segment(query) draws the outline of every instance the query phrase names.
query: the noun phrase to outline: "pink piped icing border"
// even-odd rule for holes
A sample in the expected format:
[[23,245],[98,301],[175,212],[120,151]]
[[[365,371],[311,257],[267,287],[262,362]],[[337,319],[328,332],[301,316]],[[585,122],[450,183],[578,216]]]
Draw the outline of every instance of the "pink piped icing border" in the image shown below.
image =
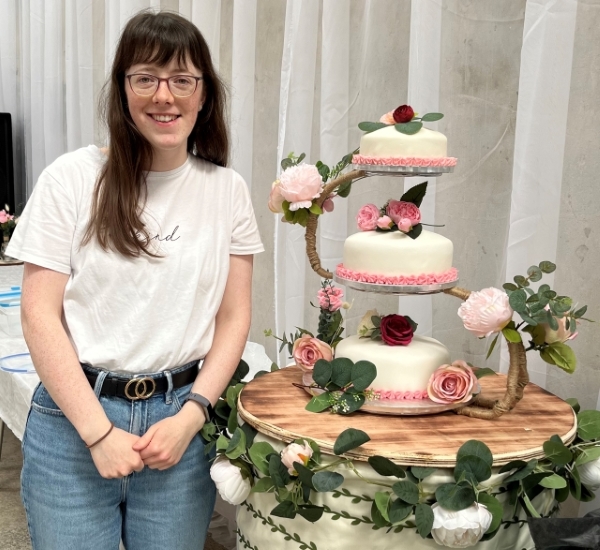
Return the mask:
[[376,395],[376,399],[381,401],[402,400],[412,400],[410,401],[428,399],[428,394],[426,390],[404,391],[382,390],[375,389],[373,390]]
[[454,167],[457,163],[457,158],[451,157],[439,157],[435,158],[417,157],[371,157],[358,154],[353,156],[353,163],[356,164],[375,165],[390,166],[405,166],[436,167]]
[[458,280],[458,270],[453,267],[446,271],[441,273],[433,273],[416,275],[398,276],[388,276],[355,271],[345,268],[343,264],[339,264],[336,269],[336,273],[340,278],[364,283],[405,286],[416,285],[420,286],[425,285],[447,283]]

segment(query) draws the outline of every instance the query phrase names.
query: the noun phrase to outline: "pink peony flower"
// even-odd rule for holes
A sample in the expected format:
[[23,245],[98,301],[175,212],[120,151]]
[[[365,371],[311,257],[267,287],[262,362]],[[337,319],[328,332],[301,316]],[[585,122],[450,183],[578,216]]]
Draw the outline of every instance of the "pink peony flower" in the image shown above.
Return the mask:
[[313,454],[313,450],[305,440],[303,445],[296,443],[291,443],[284,448],[281,454],[281,461],[288,469],[289,475],[298,475],[293,465],[295,461],[306,466]]
[[313,199],[317,198],[322,190],[323,182],[322,178],[317,169],[314,165],[302,164],[286,169],[280,176],[280,192],[284,199],[290,203],[290,210],[295,211],[301,208],[310,208]]
[[333,358],[333,352],[331,348],[328,344],[306,334],[303,334],[301,338],[297,339],[293,344],[292,355],[297,365],[306,372],[312,372],[315,364],[320,358],[330,362]]
[[276,180],[272,185],[272,187],[269,198],[268,207],[273,213],[283,213],[282,202],[283,204],[284,199],[281,193],[280,185],[280,181]]
[[331,197],[328,197],[323,203],[322,207],[325,212],[332,212],[334,209],[334,203]]
[[362,207],[359,211],[356,217],[357,223],[360,230],[365,231],[369,231],[374,230],[377,226],[377,222],[379,218],[379,210],[376,205],[372,204],[367,204]]
[[463,360],[458,360],[449,365],[442,365],[431,375],[427,387],[427,392],[430,399],[435,402],[440,403],[461,403],[469,401],[477,383],[477,379],[472,370]]
[[339,288],[335,287],[329,287],[319,290],[318,295],[320,308],[326,310],[333,312],[337,311],[342,307],[343,301],[342,299],[343,295],[343,290]]
[[0,223],[4,223],[13,219],[15,217],[14,216],[9,214],[3,209],[1,210],[0,211]]
[[[421,222],[421,216],[419,208],[414,204],[409,202],[393,200],[390,200],[386,209],[386,213],[398,226],[401,231],[409,231],[411,227]],[[408,229],[402,229],[400,226],[401,222],[403,227],[406,227],[407,222],[403,220],[407,220],[410,225]]]
[[396,123],[394,119],[394,111],[389,111],[389,112],[381,116],[380,120],[379,121],[385,124],[392,125]]
[[[571,330],[566,328],[566,317],[557,319],[559,330],[554,330],[546,323],[540,323],[544,330],[545,335],[544,340],[545,343],[550,344],[557,342],[564,343],[577,337],[578,332],[571,333]],[[571,323],[576,321],[571,320]]]
[[377,221],[377,226],[381,229],[387,230],[391,229],[391,228],[393,224],[393,220],[388,216],[387,215],[380,217]]
[[467,300],[461,304],[458,313],[466,329],[472,332],[479,338],[486,337],[493,333],[500,332],[510,321],[513,315],[513,311],[509,304],[509,299],[505,292],[496,288],[490,287],[477,292],[472,292]]

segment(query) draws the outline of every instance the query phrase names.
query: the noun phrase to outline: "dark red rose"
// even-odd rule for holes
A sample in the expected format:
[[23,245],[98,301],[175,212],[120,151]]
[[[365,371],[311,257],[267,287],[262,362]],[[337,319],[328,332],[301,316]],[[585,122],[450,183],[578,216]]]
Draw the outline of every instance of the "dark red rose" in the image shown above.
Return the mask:
[[408,105],[402,105],[396,109],[393,113],[393,117],[396,123],[403,123],[410,122],[414,116],[414,110]]
[[391,346],[402,345],[408,345],[412,340],[414,331],[408,319],[402,315],[392,314],[381,318],[380,330],[382,339],[384,343]]

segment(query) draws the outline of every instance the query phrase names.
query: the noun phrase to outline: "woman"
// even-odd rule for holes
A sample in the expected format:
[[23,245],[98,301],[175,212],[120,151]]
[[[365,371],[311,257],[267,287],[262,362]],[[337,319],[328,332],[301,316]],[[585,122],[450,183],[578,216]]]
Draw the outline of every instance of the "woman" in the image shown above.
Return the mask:
[[246,185],[239,175],[225,167],[228,152],[223,87],[214,70],[207,45],[196,27],[176,14],[143,12],[133,17],[123,30],[105,92],[104,113],[111,139],[107,150],[91,146],[60,157],[42,173],[10,243],[10,254],[25,261],[22,302],[23,332],[42,383],[35,392],[23,444],[22,492],[34,550],[117,549],[121,536],[127,549],[202,549],[216,494],[199,432],[239,362],[250,326],[252,254],[263,251]]

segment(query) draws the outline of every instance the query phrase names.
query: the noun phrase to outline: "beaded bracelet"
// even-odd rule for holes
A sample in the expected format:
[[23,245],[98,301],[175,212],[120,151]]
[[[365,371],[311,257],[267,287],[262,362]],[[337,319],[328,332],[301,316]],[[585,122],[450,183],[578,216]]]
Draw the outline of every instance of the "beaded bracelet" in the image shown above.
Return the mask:
[[86,444],[86,448],[90,449],[102,441],[110,434],[114,427],[114,423],[112,421],[110,427],[108,430],[105,434],[93,443],[88,445],[89,444]]

